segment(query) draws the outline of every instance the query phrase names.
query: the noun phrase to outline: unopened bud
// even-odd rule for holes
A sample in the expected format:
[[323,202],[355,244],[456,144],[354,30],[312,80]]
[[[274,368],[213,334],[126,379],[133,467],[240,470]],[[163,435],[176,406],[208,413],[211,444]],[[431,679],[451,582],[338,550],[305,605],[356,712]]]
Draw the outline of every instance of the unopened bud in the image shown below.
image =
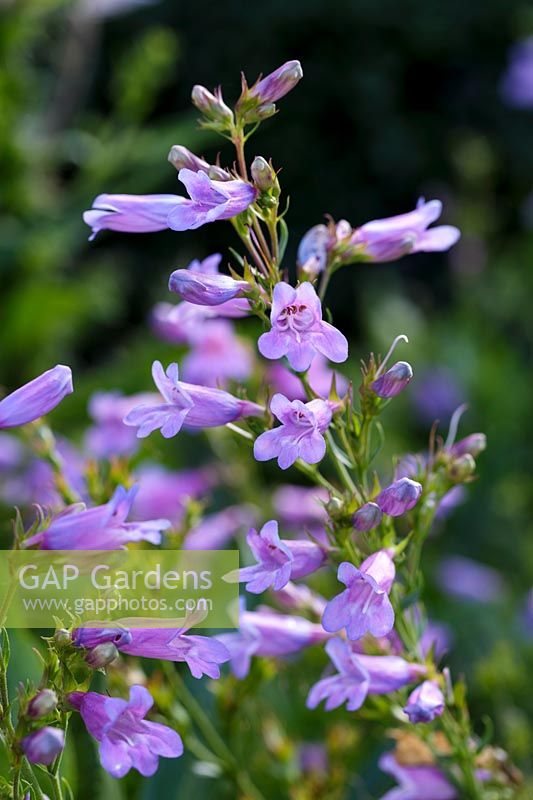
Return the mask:
[[194,105],[208,118],[216,122],[227,124],[233,124],[233,113],[229,107],[224,102],[220,89],[217,89],[214,94],[210,92],[204,87],[196,84],[193,88],[191,98]]
[[54,641],[56,645],[63,646],[68,645],[71,641],[71,637],[69,631],[65,629],[57,629],[54,634]]
[[294,88],[303,76],[303,72],[300,62],[296,60],[290,60],[258,82],[249,90],[249,97],[255,99],[262,105],[272,104],[284,96]]
[[388,370],[371,383],[371,388],[380,398],[390,398],[399,394],[411,380],[413,376],[413,372],[411,366],[406,362],[401,361],[396,363]]
[[252,178],[257,188],[263,192],[271,190],[276,184],[276,178],[274,170],[268,162],[261,156],[256,156],[253,161],[251,167]]
[[47,715],[53,711],[57,706],[58,698],[55,692],[51,689],[43,689],[36,694],[30,701],[27,708],[27,715],[35,719],[38,719]]
[[405,477],[394,482],[377,496],[376,502],[383,513],[392,516],[399,516],[405,513],[414,507],[417,503],[422,493],[422,484]]
[[486,449],[487,440],[485,434],[481,433],[474,433],[456,442],[451,448],[451,452],[454,456],[458,457],[468,453],[475,458],[479,454]]
[[354,527],[357,531],[364,532],[371,530],[377,526],[380,522],[382,517],[382,511],[376,503],[368,502],[358,509],[353,516],[353,523]]
[[104,642],[88,652],[85,658],[87,664],[95,669],[102,668],[110,664],[115,661],[119,654],[118,650],[112,642]]
[[476,466],[475,460],[470,453],[465,453],[465,454],[454,460],[450,468],[450,475],[454,481],[461,482],[467,479],[475,472]]

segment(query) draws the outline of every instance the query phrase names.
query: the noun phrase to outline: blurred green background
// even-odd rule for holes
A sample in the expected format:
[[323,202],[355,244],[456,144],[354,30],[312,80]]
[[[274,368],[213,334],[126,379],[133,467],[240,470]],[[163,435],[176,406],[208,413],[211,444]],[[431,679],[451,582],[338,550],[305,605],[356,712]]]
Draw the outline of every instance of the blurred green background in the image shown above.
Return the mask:
[[[151,335],[146,321],[154,302],[169,299],[166,287],[169,271],[236,242],[228,226],[218,224],[190,232],[131,236],[104,232],[91,244],[81,215],[99,192],[181,192],[174,170],[165,160],[171,145],[181,143],[212,160],[233,158],[224,144],[196,128],[189,97],[192,84],[223,85],[226,98],[238,97],[241,68],[251,80],[293,57],[302,60],[305,79],[252,140],[248,154],[272,158],[291,203],[287,219],[291,233],[287,259],[292,264],[300,236],[327,213],[355,224],[412,209],[419,194],[444,200],[444,221],[462,228],[462,241],[448,254],[418,255],[393,264],[350,266],[336,276],[329,299],[337,325],[351,337],[351,366],[344,371],[356,380],[357,361],[371,350],[384,352],[397,332],[408,333],[411,344],[400,352],[415,368],[415,382],[388,413],[389,452],[424,449],[432,417],[439,416],[445,430],[454,402],[470,403],[461,431],[485,431],[490,445],[479,461],[479,480],[468,490],[468,498],[426,548],[427,598],[434,616],[454,629],[453,674],[467,673],[477,730],[483,732],[483,715],[493,716],[497,739],[526,771],[533,769],[532,629],[522,622],[526,595],[533,583],[531,356],[532,346],[533,233],[523,209],[533,185],[533,111],[511,109],[503,103],[499,87],[513,41],[533,33],[533,9],[522,0],[402,0],[269,0],[263,4],[238,1],[155,2],[118,12],[121,1],[3,0],[0,21],[0,382],[9,390],[57,362],[73,366],[77,393],[54,414],[58,429],[77,438],[87,423],[86,402],[95,387],[133,392],[149,387],[149,362],[173,352]],[[443,597],[431,579],[441,556],[461,553],[499,570],[506,585],[499,602],[481,606]],[[156,779],[143,782],[142,799],[153,798],[169,780],[184,791],[213,792],[211,780],[187,777],[187,765],[166,763]],[[126,796],[105,784],[101,798]],[[437,378],[441,388],[428,400]]]

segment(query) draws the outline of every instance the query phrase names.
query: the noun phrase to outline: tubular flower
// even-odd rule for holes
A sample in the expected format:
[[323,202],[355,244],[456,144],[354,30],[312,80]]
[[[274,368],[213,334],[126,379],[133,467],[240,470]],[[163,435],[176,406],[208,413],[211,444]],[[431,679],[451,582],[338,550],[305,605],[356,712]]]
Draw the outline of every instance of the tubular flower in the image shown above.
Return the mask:
[[456,789],[446,778],[443,773],[438,767],[431,765],[408,765],[400,764],[392,753],[386,753],[380,758],[379,765],[382,770],[390,775],[398,782],[399,786],[387,792],[380,800],[456,800],[459,796]]
[[326,453],[326,444],[323,434],[331,422],[332,414],[330,406],[326,401],[315,399],[305,404],[298,400],[290,401],[281,394],[277,394],[272,398],[270,409],[281,423],[279,427],[262,433],[254,442],[254,456],[259,462],[277,458],[280,469],[287,469],[299,458],[311,464],[320,462]]
[[348,343],[343,334],[329,323],[323,321],[321,303],[312,284],[306,281],[295,289],[285,282],[280,282],[274,287],[271,315],[271,330],[261,335],[258,341],[259,352],[268,359],[278,359],[286,355],[292,368],[297,371],[304,371],[308,369],[315,355],[319,353],[334,362],[339,363],[345,361],[348,356]]
[[69,703],[80,713],[88,731],[99,743],[100,758],[102,765],[113,777],[121,778],[134,768],[145,777],[153,775],[157,770],[159,757],[176,758],[183,754],[183,744],[178,733],[165,725],[148,721],[144,719],[154,702],[148,690],[141,686],[131,686],[129,700],[109,697],[95,692],[73,692],[68,697]]
[[59,728],[45,726],[23,738],[21,742],[22,749],[29,762],[46,765],[50,765],[62,751],[64,747],[65,741],[64,731]]
[[144,438],[159,428],[164,438],[170,438],[176,435],[182,427],[195,428],[218,427],[246,416],[263,414],[263,409],[254,403],[239,399],[224,391],[179,381],[178,364],[171,363],[165,372],[160,361],[154,361],[152,369],[153,379],[165,402],[155,405],[142,405],[135,408],[124,417],[124,423],[138,428],[137,437]]
[[189,169],[181,169],[178,174],[179,180],[184,184],[189,195],[190,199],[180,198],[182,202],[176,205],[168,213],[168,226],[174,230],[179,231],[195,229],[207,223],[219,220],[230,219],[245,211],[254,201],[257,195],[256,189],[250,184],[238,179],[230,180],[213,180],[203,171],[195,172]]
[[460,231],[452,226],[438,226],[428,230],[429,225],[440,217],[442,210],[442,203],[438,200],[426,201],[420,198],[414,211],[408,213],[366,223],[356,230],[352,237],[351,244],[362,249],[363,255],[372,261],[379,262],[394,261],[409,253],[439,251],[446,251],[460,239]]
[[88,240],[93,240],[101,230],[110,230],[128,233],[143,233],[158,232],[169,228],[168,220],[169,212],[176,207],[187,202],[185,198],[172,194],[137,195],[119,194],[101,194],[96,197],[90,210],[84,212],[83,217],[84,222],[92,228],[92,233]]
[[238,580],[246,583],[246,590],[257,595],[270,587],[277,591],[285,587],[290,580],[304,577],[314,572],[323,565],[326,557],[324,549],[310,540],[281,540],[278,533],[278,524],[274,519],[264,525],[259,533],[255,529],[251,529],[247,537],[247,542],[257,561],[256,565],[238,569]]
[[395,481],[388,487],[379,493],[375,500],[382,512],[390,516],[399,516],[405,513],[414,507],[420,498],[422,492],[422,488],[421,484],[406,477]]
[[358,640],[368,633],[376,637],[386,636],[393,629],[394,619],[394,611],[388,597],[395,575],[394,563],[386,550],[382,550],[373,554],[362,563],[359,569],[349,562],[340,563],[337,577],[347,588],[327,603],[322,620],[323,628],[329,632],[336,632],[344,628],[349,639]]
[[80,508],[80,504],[69,507],[53,519],[49,527],[26,539],[24,543],[25,547],[37,546],[45,550],[110,550],[123,548],[130,542],[147,541],[158,545],[161,541],[161,532],[171,527],[170,521],[165,519],[150,520],[139,522],[126,522],[139,487],[135,486],[128,490],[119,486],[108,503],[90,508]]
[[47,414],[59,404],[64,397],[73,392],[72,374],[69,366],[57,365],[16,390],[0,401],[0,429],[16,427],[27,424]]
[[411,693],[404,711],[407,715],[411,723],[428,723],[432,721],[443,713],[445,705],[444,695],[438,684],[430,680],[426,680]]

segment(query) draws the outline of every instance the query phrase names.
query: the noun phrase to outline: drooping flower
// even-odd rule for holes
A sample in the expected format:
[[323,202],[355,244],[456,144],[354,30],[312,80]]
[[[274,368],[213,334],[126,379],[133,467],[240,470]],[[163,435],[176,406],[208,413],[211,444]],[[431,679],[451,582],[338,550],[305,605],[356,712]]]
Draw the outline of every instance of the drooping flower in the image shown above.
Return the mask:
[[389,398],[394,397],[400,393],[411,380],[413,376],[413,372],[411,366],[406,362],[401,361],[396,363],[389,369],[375,380],[371,383],[371,388],[380,398]]
[[95,198],[91,209],[83,213],[83,221],[92,228],[92,233],[88,240],[92,241],[101,230],[109,230],[128,233],[143,233],[158,232],[169,228],[168,217],[171,210],[180,205],[187,203],[186,198],[173,194],[133,195],[124,194],[100,194]]
[[228,380],[245,381],[251,374],[254,362],[253,353],[247,340],[240,339],[235,333],[234,326],[227,320],[210,320],[201,325],[197,326],[190,340],[191,350],[184,358],[182,364],[182,370],[184,378],[188,382],[205,386],[224,387]]
[[271,586],[276,592],[283,588],[290,580],[301,578],[314,572],[323,565],[326,555],[324,549],[310,540],[301,539],[295,540],[281,540],[278,531],[278,524],[274,519],[264,525],[259,533],[254,529],[250,530],[247,537],[247,542],[258,563],[253,566],[241,568],[238,572],[238,581],[246,583],[247,591],[257,594],[261,593]]
[[100,758],[102,765],[113,777],[122,778],[132,767],[145,777],[153,775],[157,770],[159,757],[176,758],[183,754],[183,744],[177,732],[165,725],[148,721],[144,718],[154,702],[147,689],[141,686],[131,686],[129,700],[110,697],[94,692],[73,692],[68,697],[68,701],[81,715],[88,731],[99,743]]
[[414,507],[420,498],[422,492],[422,488],[421,484],[406,477],[395,481],[389,486],[379,493],[375,500],[382,512],[390,516],[399,516],[405,513]]
[[326,444],[323,434],[331,422],[332,414],[330,405],[322,400],[316,399],[305,404],[298,400],[290,401],[281,394],[275,394],[271,401],[270,410],[282,424],[278,427],[263,433],[254,441],[254,456],[259,462],[277,458],[280,469],[287,469],[299,458],[311,464],[320,462],[326,453]]
[[338,363],[345,361],[348,356],[348,342],[340,331],[322,319],[321,303],[312,284],[306,281],[295,288],[281,281],[274,288],[271,315],[271,330],[261,335],[258,341],[259,352],[268,359],[278,359],[286,355],[292,368],[297,371],[304,371],[308,369],[316,353],[320,353],[333,362]]
[[209,550],[222,549],[241,530],[253,524],[255,517],[255,509],[249,505],[235,505],[213,514],[207,515],[198,523],[189,530],[183,543],[182,548],[186,550]]
[[179,179],[184,185],[191,199],[181,198],[183,201],[170,210],[168,216],[168,226],[174,230],[179,231],[195,229],[207,223],[219,220],[230,219],[245,211],[254,201],[257,195],[257,191],[250,183],[237,179],[227,181],[213,180],[203,171],[195,172],[189,169],[181,169],[178,174]]
[[445,705],[444,696],[441,689],[437,683],[431,680],[426,680],[411,693],[404,709],[411,723],[428,723],[432,721],[443,713]]
[[407,662],[398,656],[367,656],[356,653],[352,645],[344,640],[336,637],[327,642],[325,649],[337,670],[336,674],[322,679],[311,688],[306,703],[309,708],[316,708],[324,699],[327,712],[344,704],[348,710],[353,711],[361,707],[368,694],[386,694],[397,690],[411,683],[427,671],[424,666]]
[[30,762],[49,766],[62,751],[64,747],[65,741],[64,730],[50,726],[46,726],[36,731],[32,732],[21,740],[21,746],[25,755]]
[[159,428],[164,438],[170,438],[176,435],[182,427],[195,428],[218,427],[246,416],[263,414],[264,409],[254,403],[239,399],[225,391],[179,381],[178,365],[174,363],[170,364],[165,374],[162,364],[158,361],[154,361],[152,369],[153,379],[165,402],[155,405],[141,405],[129,412],[124,419],[124,423],[138,428],[137,437],[144,438]]
[[73,391],[72,374],[69,366],[57,365],[0,400],[0,429],[16,427],[29,423],[45,415],[55,408],[64,398]]
[[172,526],[168,519],[159,519],[136,522],[126,522],[137,491],[136,485],[129,490],[119,486],[108,503],[90,508],[84,508],[82,504],[69,507],[54,517],[48,527],[23,541],[26,548],[36,546],[44,550],[107,550],[120,549],[130,542],[147,541],[153,544],[161,544],[161,532]]
[[112,643],[120,652],[135,656],[187,663],[193,677],[201,678],[204,674],[215,680],[220,677],[219,665],[229,660],[230,655],[225,646],[214,637],[188,634],[189,626],[180,628],[132,628],[128,629],[118,628],[101,629],[81,628],[76,629],[73,635],[74,645],[90,650],[105,643]]
[[447,779],[443,773],[436,765],[413,765],[401,764],[392,753],[386,753],[380,758],[379,765],[382,770],[390,775],[398,782],[399,787],[389,790],[380,800],[456,800],[459,796],[456,789]]
[[250,89],[247,95],[247,99],[254,99],[261,105],[268,105],[275,102],[283,97],[294,88],[303,76],[303,71],[299,60],[292,60],[285,63],[274,71],[255,83]]
[[85,446],[89,453],[97,458],[103,459],[115,456],[132,456],[138,448],[138,441],[134,431],[123,423],[123,418],[133,408],[141,404],[157,401],[158,395],[146,393],[125,397],[119,392],[97,392],[91,397],[89,405],[89,413],[96,424],[87,430],[85,438]]
[[320,625],[315,624],[302,617],[279,614],[268,608],[264,607],[257,611],[246,611],[242,606],[239,621],[239,631],[223,634],[217,637],[229,650],[232,673],[241,680],[249,673],[252,656],[274,657],[274,658],[292,655],[311,645],[324,641],[328,636]]
[[395,566],[387,550],[380,550],[366,559],[359,568],[348,562],[344,562],[339,565],[337,577],[347,588],[328,602],[322,620],[323,628],[329,632],[336,632],[344,628],[349,639],[358,640],[367,633],[377,637],[385,636],[392,630],[394,622],[394,611],[388,596],[395,576]]
[[382,518],[382,514],[381,510],[377,504],[369,501],[359,508],[354,514],[352,519],[354,527],[357,531],[364,532],[371,530],[379,524]]
[[427,202],[421,197],[414,211],[405,214],[366,223],[356,230],[352,237],[352,244],[362,250],[365,257],[372,261],[379,262],[394,261],[409,253],[439,251],[447,250],[456,243],[460,236],[460,232],[456,227],[445,225],[428,229],[429,225],[440,217],[442,210],[442,203],[438,199]]

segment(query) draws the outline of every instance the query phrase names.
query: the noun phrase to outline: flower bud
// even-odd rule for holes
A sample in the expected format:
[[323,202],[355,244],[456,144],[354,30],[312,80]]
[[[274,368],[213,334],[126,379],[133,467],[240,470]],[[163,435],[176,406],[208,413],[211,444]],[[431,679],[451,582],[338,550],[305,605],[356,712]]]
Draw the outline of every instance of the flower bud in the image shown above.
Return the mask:
[[395,481],[378,495],[375,501],[383,513],[393,516],[400,516],[414,507],[418,501],[422,492],[422,488],[421,484],[406,477],[399,480]]
[[475,458],[479,454],[486,449],[486,436],[482,433],[474,433],[453,444],[450,451],[454,456],[458,457],[468,453]]
[[189,169],[195,172],[202,171],[207,172],[209,168],[209,164],[204,160],[198,157],[184,146],[173,145],[168,155],[168,161],[176,168],[177,172],[183,168]]
[[58,698],[55,692],[51,689],[43,689],[36,694],[30,701],[27,708],[27,715],[32,718],[38,719],[47,715],[53,711],[57,706]]
[[413,372],[411,366],[406,362],[401,361],[396,363],[388,370],[373,381],[370,388],[381,398],[390,398],[399,394],[411,380],[413,376]]
[[242,294],[242,292],[250,288],[246,281],[238,281],[226,275],[220,274],[208,274],[188,269],[178,269],[171,274],[169,281],[169,290],[176,293],[184,300],[197,305],[208,306],[218,306]]
[[370,502],[360,507],[353,516],[353,522],[354,528],[358,531],[365,532],[373,529],[380,523],[382,516],[382,511],[376,503]]
[[249,97],[257,100],[261,106],[272,104],[283,97],[294,88],[303,76],[303,72],[300,62],[296,60],[290,60],[258,82],[249,90]]
[[56,645],[60,646],[64,646],[69,644],[71,640],[70,634],[68,630],[62,628],[56,630],[54,634],[54,641]]
[[411,723],[428,723],[443,713],[445,705],[444,696],[440,688],[434,681],[426,680],[411,693],[404,711],[407,715]]
[[475,459],[468,453],[465,454],[454,460],[450,468],[450,475],[454,481],[459,482],[465,481],[468,478],[474,473],[476,466]]
[[21,747],[28,760],[32,763],[50,765],[54,760],[62,751],[64,747],[64,732],[62,729],[46,726],[28,735],[21,740]]
[[268,191],[272,189],[276,186],[276,176],[274,171],[270,164],[261,156],[256,156],[251,166],[251,173],[255,186],[262,192]]
[[106,667],[118,658],[119,653],[115,645],[111,642],[104,642],[88,652],[85,658],[87,664],[95,669]]
[[194,105],[207,117],[212,121],[227,124],[233,124],[233,113],[229,107],[224,102],[220,89],[215,90],[214,94],[210,92],[204,87],[196,84],[193,88],[191,98]]

